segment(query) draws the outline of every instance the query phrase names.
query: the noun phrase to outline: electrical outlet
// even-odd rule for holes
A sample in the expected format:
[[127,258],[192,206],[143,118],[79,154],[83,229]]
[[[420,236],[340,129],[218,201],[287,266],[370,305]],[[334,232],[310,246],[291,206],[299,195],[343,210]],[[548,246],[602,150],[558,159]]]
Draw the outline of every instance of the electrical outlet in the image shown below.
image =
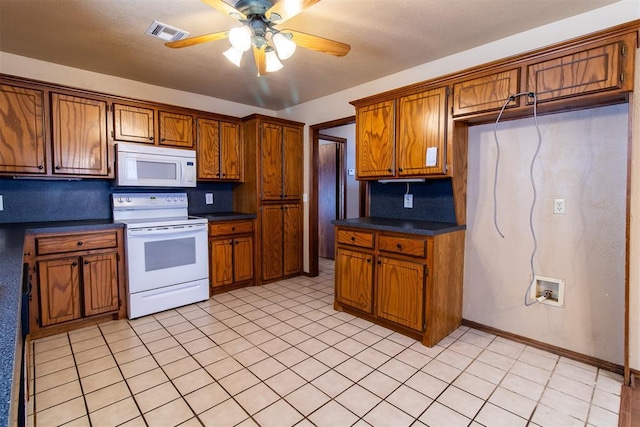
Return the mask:
[[554,199],[553,209],[553,213],[556,214],[565,214],[566,212],[565,199]]
[[0,195],[0,211],[3,211],[3,197],[4,196]]
[[413,195],[411,194],[405,194],[404,197],[404,208],[413,208]]
[[206,204],[210,205],[214,203],[214,200],[213,193],[206,193],[205,196],[205,200]]

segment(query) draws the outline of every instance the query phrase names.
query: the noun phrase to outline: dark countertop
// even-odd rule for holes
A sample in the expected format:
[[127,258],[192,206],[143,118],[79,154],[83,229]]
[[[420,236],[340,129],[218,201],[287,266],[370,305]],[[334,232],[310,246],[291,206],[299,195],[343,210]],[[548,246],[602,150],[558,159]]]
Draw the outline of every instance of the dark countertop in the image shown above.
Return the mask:
[[225,212],[223,213],[196,214],[193,215],[199,217],[209,219],[207,220],[211,222],[222,221],[238,220],[249,219],[254,219],[258,216],[255,214],[251,214],[236,212]]
[[432,236],[466,229],[466,225],[458,225],[451,223],[395,219],[378,217],[363,217],[357,218],[331,221],[334,225],[368,229],[383,231],[387,231]]
[[24,238],[27,233],[40,232],[53,232],[94,231],[115,228],[122,228],[123,224],[115,224],[110,220],[93,220],[8,224],[0,224],[0,352],[3,356],[0,360],[0,426],[9,425],[9,419],[12,400],[12,390],[14,382],[14,363],[19,362],[15,360],[17,352],[16,348],[21,341],[20,335],[20,312]]

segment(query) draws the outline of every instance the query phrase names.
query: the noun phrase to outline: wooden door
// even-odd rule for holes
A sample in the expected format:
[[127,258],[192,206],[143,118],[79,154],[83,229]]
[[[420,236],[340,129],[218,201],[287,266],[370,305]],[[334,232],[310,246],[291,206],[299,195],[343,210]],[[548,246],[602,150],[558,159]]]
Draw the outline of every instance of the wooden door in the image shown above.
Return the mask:
[[221,178],[227,180],[242,180],[242,175],[241,146],[240,131],[240,127],[238,123],[220,122],[220,164]]
[[446,131],[447,121],[446,106],[447,90],[443,87],[399,98],[398,103],[398,132],[396,144],[396,164],[399,176],[445,174],[445,161]]
[[249,236],[239,237],[234,239],[234,251],[233,255],[234,259],[233,261],[234,265],[234,282],[240,282],[253,279],[254,275],[253,260],[253,238]]
[[373,291],[373,254],[339,248],[337,250],[335,264],[335,274],[336,300],[341,303],[364,311],[371,314],[373,310],[373,299],[372,295]]
[[283,171],[283,198],[289,200],[301,200],[303,191],[303,146],[301,129],[296,127],[288,127],[286,125],[283,129],[283,156],[284,160]]
[[282,205],[263,205],[261,208],[261,248],[262,270],[262,280],[270,280],[279,278],[283,276],[283,209]]
[[319,144],[318,175],[318,254],[321,258],[334,259],[335,255],[335,228],[332,221],[338,218],[338,208],[340,201],[338,186],[338,169],[340,150],[341,145],[337,143]]
[[358,178],[390,177],[395,175],[394,163],[394,142],[395,138],[394,131],[395,126],[394,119],[394,101],[388,101],[358,108],[356,114],[356,166]]
[[197,167],[199,179],[215,179],[220,178],[220,127],[218,121],[209,119],[197,118]]
[[40,325],[42,327],[81,318],[80,292],[79,257],[71,257],[38,262],[40,314]]
[[282,145],[283,131],[282,126],[266,123],[262,123],[260,158],[261,176],[261,196],[262,200],[281,200],[283,192],[283,156]]
[[107,126],[107,105],[105,101],[52,93],[53,155],[54,174],[65,174],[95,176],[108,176],[108,149]]
[[0,172],[6,172],[42,174],[46,174],[45,155],[45,127],[43,113],[43,95],[42,91],[7,85],[0,85]]
[[299,274],[302,270],[302,257],[303,253],[302,244],[302,204],[284,204],[283,233],[283,264],[283,275]]
[[380,256],[377,262],[376,291],[376,316],[383,318],[419,331],[423,331],[424,317],[424,303],[425,269],[423,264],[392,259]]
[[82,262],[84,301],[84,316],[90,316],[112,311],[117,311],[119,307],[118,278],[118,267],[117,252],[103,254],[87,255],[82,257]]
[[229,238],[223,239],[215,239],[211,240],[211,283],[212,287],[227,285],[233,283],[233,239]]
[[118,104],[113,104],[114,116],[114,141],[124,141],[150,144],[154,144],[155,140],[155,110],[150,108],[144,108]]
[[194,120],[192,116],[183,114],[159,111],[159,123],[160,145],[165,146],[184,148],[194,148],[194,139],[193,124]]

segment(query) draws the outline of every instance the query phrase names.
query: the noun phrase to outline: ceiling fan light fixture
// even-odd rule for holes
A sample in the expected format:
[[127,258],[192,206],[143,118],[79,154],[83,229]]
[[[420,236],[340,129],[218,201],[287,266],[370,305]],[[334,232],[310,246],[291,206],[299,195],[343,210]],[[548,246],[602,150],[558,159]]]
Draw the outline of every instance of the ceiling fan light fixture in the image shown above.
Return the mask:
[[241,52],[247,51],[251,47],[252,41],[252,36],[251,31],[246,25],[241,27],[236,27],[232,28],[229,32],[229,40],[232,46],[237,50]]
[[279,59],[285,60],[291,57],[295,51],[297,46],[296,43],[290,39],[294,36],[290,33],[284,34],[280,32],[273,35],[272,40],[278,55]]
[[266,72],[270,73],[275,72],[283,68],[283,66],[278,57],[273,47],[269,46],[265,49],[266,65]]
[[232,46],[222,54],[232,63],[238,67],[240,67],[241,61],[243,56],[243,52],[238,50],[233,46]]

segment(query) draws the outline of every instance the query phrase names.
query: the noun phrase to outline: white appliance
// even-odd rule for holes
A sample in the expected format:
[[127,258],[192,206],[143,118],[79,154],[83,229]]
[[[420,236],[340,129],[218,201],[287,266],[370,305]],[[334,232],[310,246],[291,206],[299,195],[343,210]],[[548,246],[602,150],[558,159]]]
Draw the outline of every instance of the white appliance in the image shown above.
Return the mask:
[[116,160],[117,166],[116,185],[121,186],[167,187],[196,187],[196,155],[194,150],[188,150],[151,146],[147,146],[143,144],[117,143],[116,148]]
[[125,247],[127,263],[128,293],[128,317],[131,319],[208,299],[209,295],[208,234],[206,218],[188,216],[188,201],[186,193],[113,193],[112,198],[113,214],[114,222],[125,223]]

